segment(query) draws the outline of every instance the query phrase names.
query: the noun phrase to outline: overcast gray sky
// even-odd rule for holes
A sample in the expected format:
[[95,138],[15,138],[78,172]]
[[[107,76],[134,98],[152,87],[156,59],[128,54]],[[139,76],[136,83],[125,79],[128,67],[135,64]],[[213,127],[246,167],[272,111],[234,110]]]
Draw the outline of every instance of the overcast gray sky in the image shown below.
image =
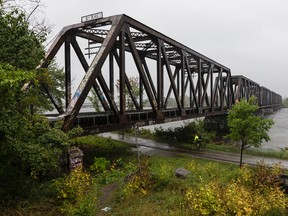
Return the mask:
[[189,47],[218,62],[230,68],[233,75],[243,75],[272,90],[280,94],[284,97],[288,97],[288,69],[287,65],[288,61],[288,0],[282,0],[177,0],[147,0],[143,1],[127,0],[80,0],[73,1],[69,0],[42,0],[46,7],[46,18],[53,27],[52,35],[57,34],[64,26],[80,22],[81,16],[101,11],[107,16],[121,14],[125,14],[143,23]]

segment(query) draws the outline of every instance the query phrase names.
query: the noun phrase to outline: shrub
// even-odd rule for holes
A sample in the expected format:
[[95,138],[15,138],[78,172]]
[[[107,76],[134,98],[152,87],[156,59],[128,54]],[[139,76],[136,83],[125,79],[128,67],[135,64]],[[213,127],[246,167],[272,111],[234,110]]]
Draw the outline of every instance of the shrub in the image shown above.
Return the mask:
[[80,199],[74,204],[73,204],[69,202],[64,202],[61,210],[64,215],[75,216],[92,216],[97,215],[97,200],[95,196],[95,192],[92,190]]
[[185,195],[185,199],[187,200],[190,210],[192,210],[193,214],[191,215],[224,215],[225,211],[222,207],[221,191],[219,185],[215,182],[210,182],[210,183],[206,185],[206,184],[201,185],[199,188],[193,187],[189,188],[186,192]]
[[201,120],[196,120],[198,121],[194,121],[187,123],[185,122],[183,126],[173,128],[171,127],[167,129],[163,129],[162,127],[156,128],[155,129],[155,135],[156,139],[164,140],[166,141],[178,143],[178,142],[183,143],[193,143],[195,135],[197,134],[198,136],[202,137],[205,142],[208,143],[212,141],[215,136],[216,135],[212,132],[208,132],[204,130],[204,122]]
[[126,182],[125,183],[122,187],[121,194],[122,199],[130,198],[136,195],[147,195],[148,191],[152,184],[152,180],[151,175],[149,170],[150,164],[148,157],[144,157],[141,161],[140,167],[136,172],[132,173],[126,178]]
[[139,133],[140,136],[147,137],[149,138],[153,137],[154,134],[150,129],[140,128]]
[[254,171],[253,181],[253,185],[256,187],[267,186],[278,186],[278,182],[277,180],[279,175],[283,174],[284,173],[283,166],[282,168],[280,164],[273,164],[272,168],[267,165],[262,161],[260,161],[257,165]]
[[[263,169],[263,165],[258,165],[255,172],[247,167],[240,169],[237,178],[225,184],[221,183],[216,180],[210,180],[207,184],[202,178],[198,178],[198,184],[187,189],[184,196],[187,203],[187,206],[193,214],[198,215],[274,215],[287,215],[287,210],[288,205],[284,192],[276,185],[265,182],[259,181],[256,185],[254,180],[264,176],[263,172],[269,180],[270,175],[265,171],[267,167]],[[270,169],[270,173],[278,173],[279,167],[277,166]]]
[[107,170],[108,166],[110,165],[110,161],[103,157],[98,157],[100,158],[95,157],[94,160],[94,164],[90,166],[90,170],[95,172],[98,173],[102,173]]
[[63,201],[67,200],[71,202],[75,202],[83,197],[85,194],[92,186],[93,181],[91,175],[80,168],[75,168],[77,169],[72,170],[69,174],[64,177],[54,181],[54,185],[56,188],[58,192],[58,194],[57,198]]
[[84,159],[84,164],[89,166],[93,164],[94,162],[94,158],[97,157],[104,157],[110,160],[123,156],[128,156],[130,153],[130,146],[127,145],[117,141],[115,141],[109,138],[105,138],[96,136],[82,136],[84,137],[79,137],[74,139],[74,144],[82,150],[85,156]]
[[167,186],[170,182],[174,175],[174,171],[173,167],[170,164],[163,162],[159,164],[156,165],[151,172],[151,177],[153,178],[153,182],[155,182],[154,187],[155,189],[160,190]]
[[93,179],[89,173],[80,168],[76,168],[70,173],[64,177],[54,181],[54,185],[58,193],[57,198],[62,202],[62,206],[61,211],[66,215],[95,215],[97,205],[96,200],[97,200],[95,194],[97,193],[92,189],[95,189],[93,183]]
[[111,163],[107,159],[103,158],[94,158],[96,159],[94,165],[91,166],[92,170],[96,171],[97,175],[96,179],[97,183],[104,184],[109,184],[124,178],[125,174],[127,171],[131,172],[131,171],[136,169],[130,165],[130,161],[126,166],[124,163],[121,158],[120,158],[115,161]]

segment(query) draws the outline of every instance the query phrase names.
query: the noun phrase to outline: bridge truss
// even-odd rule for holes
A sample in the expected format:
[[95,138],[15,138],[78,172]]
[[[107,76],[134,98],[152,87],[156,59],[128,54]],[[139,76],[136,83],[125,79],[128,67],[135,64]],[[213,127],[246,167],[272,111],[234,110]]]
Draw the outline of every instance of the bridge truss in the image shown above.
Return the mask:
[[[65,63],[65,86],[66,98],[65,109],[60,106],[48,89],[44,87],[46,91],[58,112],[58,116],[64,119],[63,129],[66,130],[78,124],[91,133],[95,133],[129,127],[136,124],[141,125],[160,123],[203,116],[217,115],[225,113],[234,103],[234,95],[237,89],[237,99],[245,96],[241,86],[242,80],[231,76],[230,69],[137,21],[125,15],[117,15],[64,27],[48,51],[46,57],[41,66],[45,69],[63,46]],[[74,69],[71,57],[73,50],[84,71],[82,80],[72,98],[71,73]],[[81,108],[89,93],[93,88],[101,105],[100,111],[91,113],[79,113]],[[137,76],[138,88],[134,89],[128,74],[133,70],[133,76]],[[252,91],[256,91],[259,86],[255,84]],[[88,48],[81,48],[84,41]],[[172,97],[174,104],[169,103]],[[128,107],[127,99],[131,100]]]

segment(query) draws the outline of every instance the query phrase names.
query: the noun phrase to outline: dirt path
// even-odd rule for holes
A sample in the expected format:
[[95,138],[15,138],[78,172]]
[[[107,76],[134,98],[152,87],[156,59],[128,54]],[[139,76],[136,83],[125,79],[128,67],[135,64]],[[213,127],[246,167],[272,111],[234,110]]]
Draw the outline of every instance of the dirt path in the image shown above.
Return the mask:
[[[113,209],[113,196],[118,188],[120,183],[116,182],[115,183],[109,184],[102,188],[101,191],[101,195],[99,199],[100,210],[97,215],[101,216],[109,214],[110,211],[109,208]],[[106,207],[107,211],[104,210]]]

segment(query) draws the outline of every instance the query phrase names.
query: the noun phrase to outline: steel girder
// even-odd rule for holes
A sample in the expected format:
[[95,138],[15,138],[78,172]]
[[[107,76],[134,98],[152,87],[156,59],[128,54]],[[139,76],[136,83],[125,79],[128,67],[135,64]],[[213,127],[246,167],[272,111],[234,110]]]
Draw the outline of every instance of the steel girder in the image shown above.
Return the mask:
[[239,101],[243,99],[244,99],[248,100],[251,96],[255,96],[257,101],[260,108],[271,108],[276,107],[277,109],[281,107],[282,101],[282,96],[272,91],[265,87],[261,86],[257,83],[245,77],[240,75],[241,76],[232,76],[232,84],[235,101]]
[[262,107],[274,108],[279,109],[282,105],[282,96],[270,90],[265,87],[261,86],[260,93],[260,97],[259,106]]
[[244,99],[248,100],[252,95],[256,97],[257,101],[259,99],[260,95],[260,85],[257,83],[243,76],[232,76],[232,83],[234,96],[236,101],[240,101],[240,100]]
[[[113,128],[117,125],[133,124],[142,120],[146,122],[165,122],[170,115],[178,120],[197,116],[212,115],[224,113],[234,104],[234,95],[232,87],[233,81],[231,77],[230,69],[139,22],[125,15],[118,15],[103,18],[89,22],[72,25],[63,28],[52,45],[40,67],[47,67],[63,45],[64,49],[66,82],[66,108],[62,109],[51,94],[45,89],[59,113],[59,116],[64,118],[63,130],[67,130],[75,124],[80,122],[76,118],[90,90],[94,89],[103,109],[98,114],[99,118],[93,117],[93,124]],[[86,74],[73,95],[71,91],[71,74],[73,70],[71,56],[72,48]],[[128,73],[131,63],[135,69],[134,74],[139,77],[139,91],[136,95],[129,80]],[[93,58],[90,64],[78,40],[86,40],[88,47],[88,56]],[[127,109],[126,97],[130,97],[134,108]],[[100,123],[101,116],[105,116],[105,123]],[[115,91],[115,86],[118,81],[119,91]],[[143,116],[140,118],[132,118],[133,115]],[[171,106],[171,97],[175,103]],[[148,105],[144,103],[146,98]]]

